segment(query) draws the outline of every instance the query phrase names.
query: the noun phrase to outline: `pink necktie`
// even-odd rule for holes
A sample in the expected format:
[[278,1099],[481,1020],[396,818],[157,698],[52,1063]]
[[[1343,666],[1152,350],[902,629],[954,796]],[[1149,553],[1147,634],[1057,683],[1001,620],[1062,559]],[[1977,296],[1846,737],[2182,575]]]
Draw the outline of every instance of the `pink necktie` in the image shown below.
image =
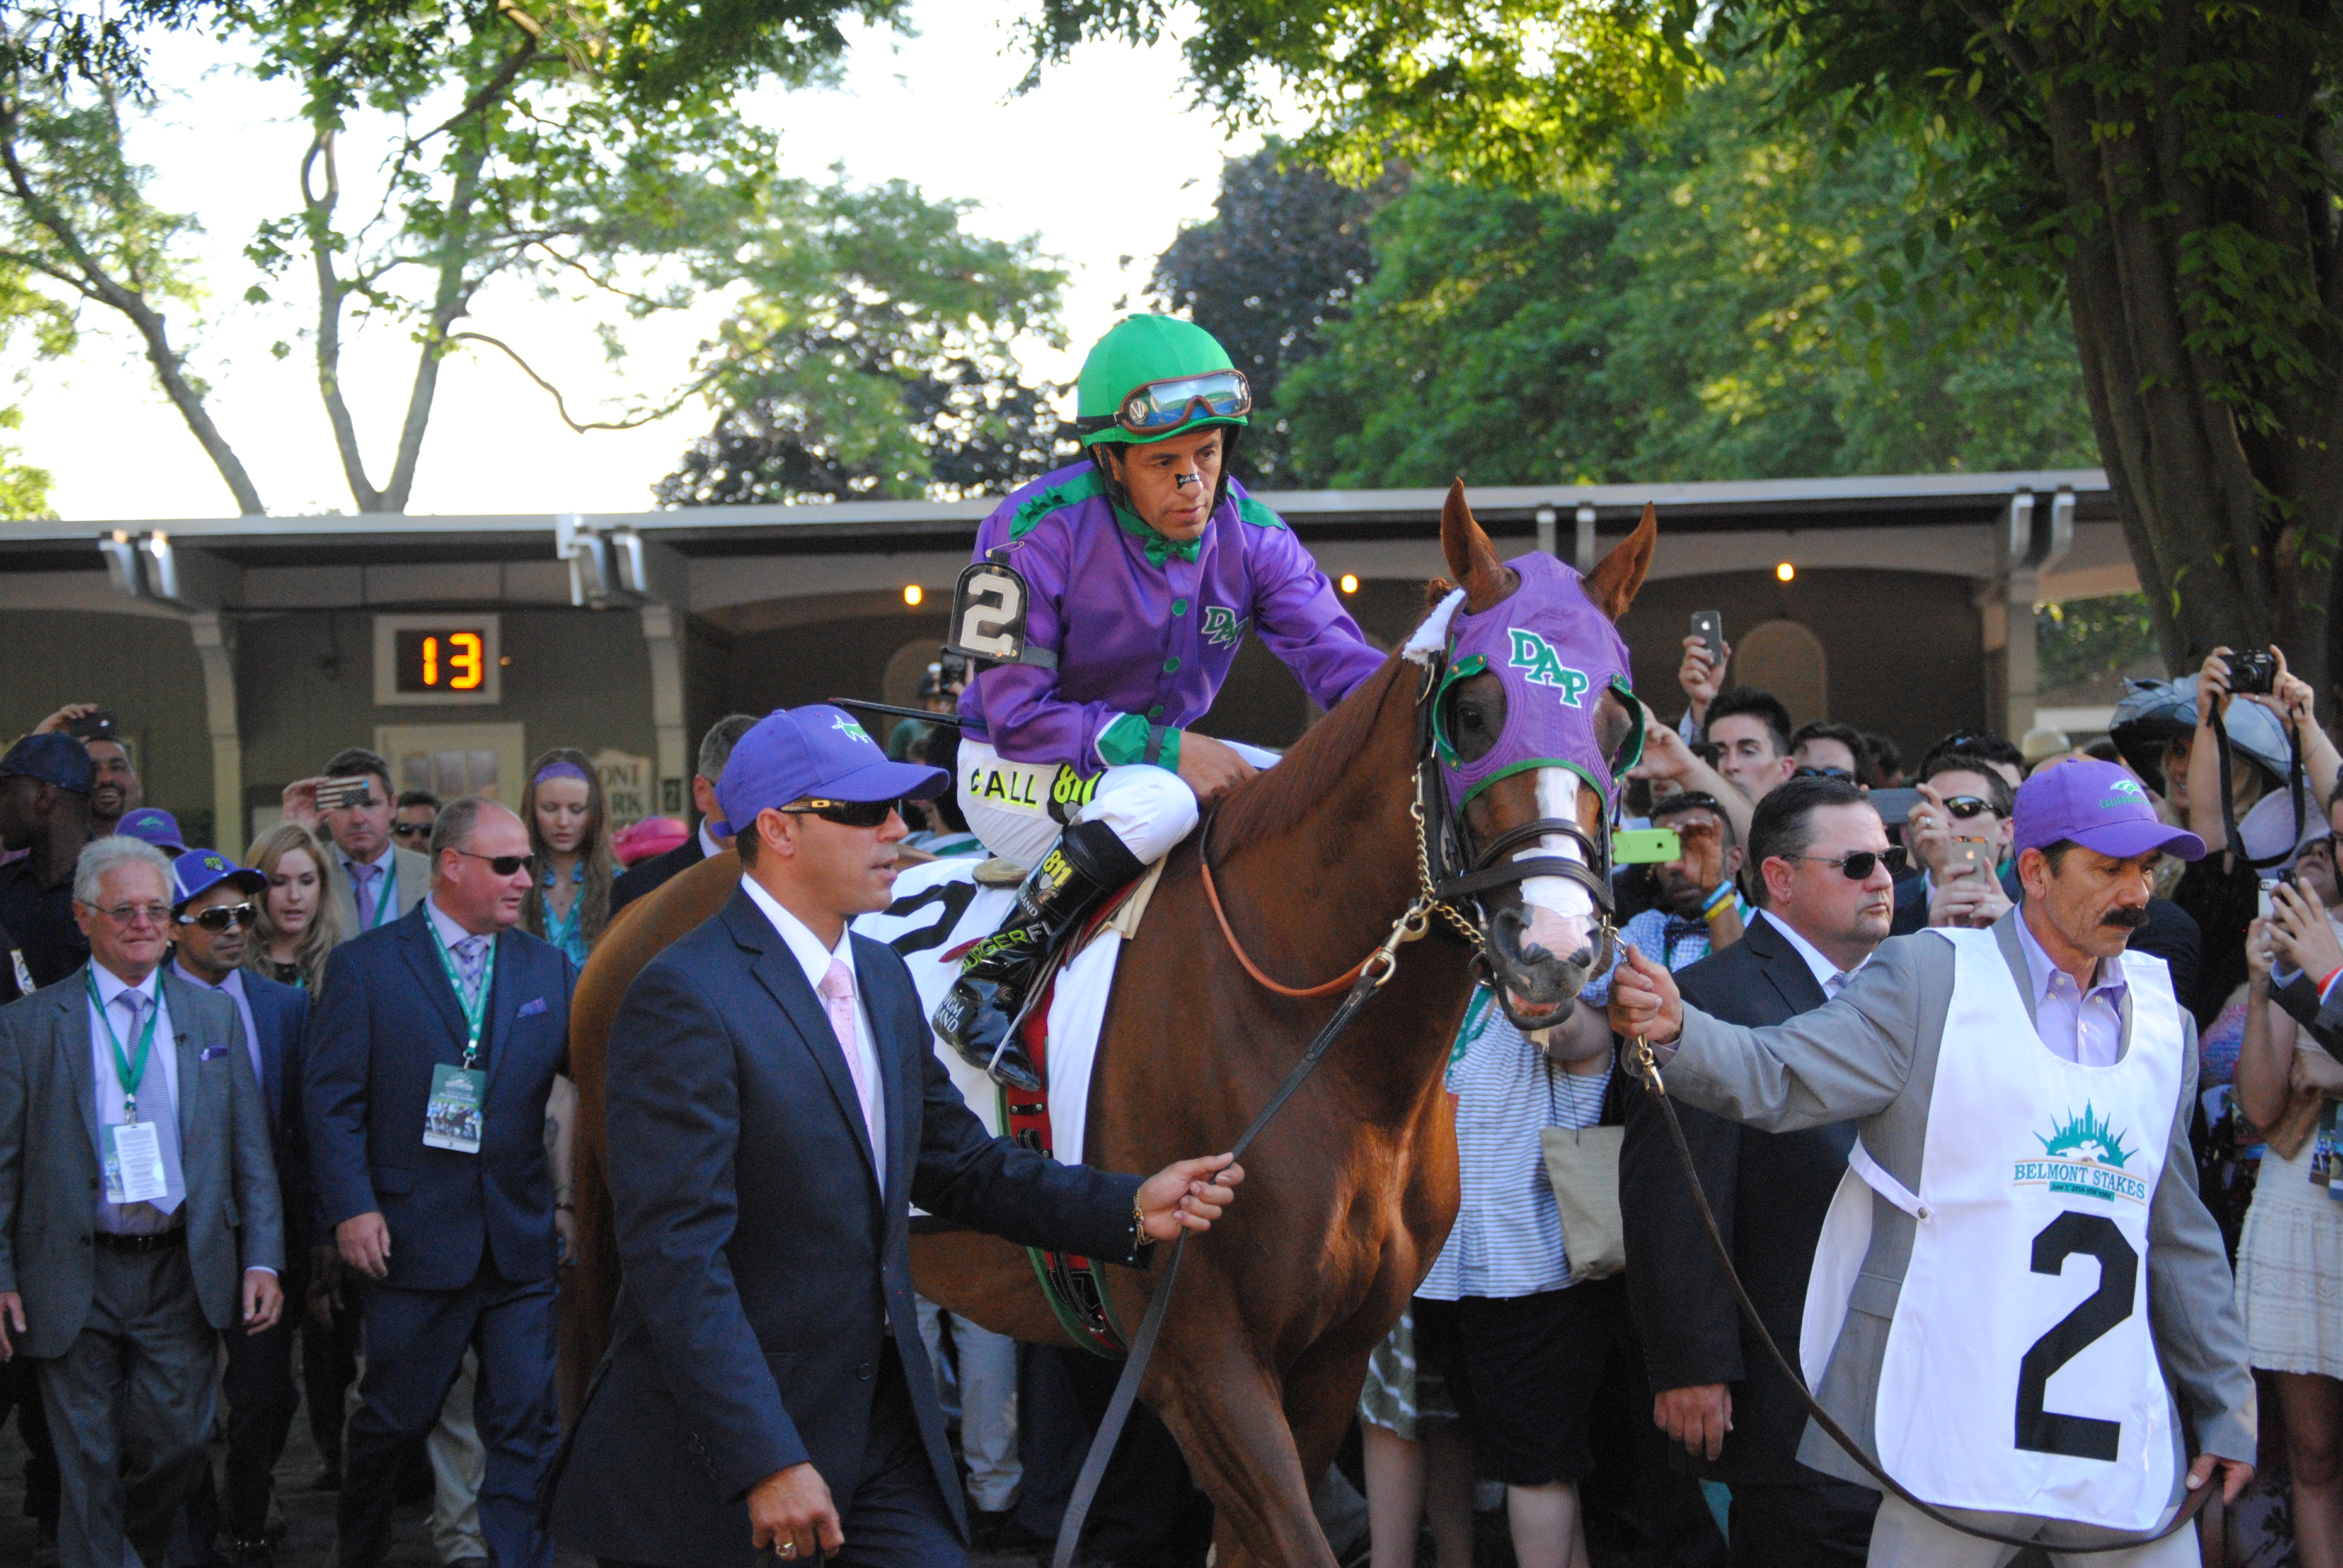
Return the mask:
[[872,1084],[856,1043],[857,1035],[852,974],[844,962],[834,957],[818,989],[854,1083],[867,1133],[872,1136],[875,1150],[876,1137]]

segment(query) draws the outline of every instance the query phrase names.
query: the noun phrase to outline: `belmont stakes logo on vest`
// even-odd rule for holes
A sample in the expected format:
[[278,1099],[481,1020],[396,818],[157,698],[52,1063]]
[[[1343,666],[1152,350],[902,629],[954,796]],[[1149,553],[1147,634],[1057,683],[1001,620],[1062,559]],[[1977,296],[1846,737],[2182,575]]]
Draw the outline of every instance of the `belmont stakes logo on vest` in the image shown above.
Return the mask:
[[1581,699],[1592,683],[1587,673],[1564,664],[1555,648],[1535,631],[1516,627],[1510,628],[1512,648],[1509,665],[1523,673],[1524,682],[1555,688],[1560,691],[1563,704],[1574,708],[1583,707]]
[[2016,1161],[2012,1178],[2014,1186],[2042,1185],[2054,1193],[2080,1195],[2113,1204],[2119,1198],[2144,1205],[2149,1199],[2148,1184],[2124,1169],[2138,1150],[2123,1148],[2123,1136],[2087,1102],[2078,1117],[2071,1113],[2064,1123],[2055,1123],[2050,1136],[2034,1135],[2043,1146],[2045,1159]]

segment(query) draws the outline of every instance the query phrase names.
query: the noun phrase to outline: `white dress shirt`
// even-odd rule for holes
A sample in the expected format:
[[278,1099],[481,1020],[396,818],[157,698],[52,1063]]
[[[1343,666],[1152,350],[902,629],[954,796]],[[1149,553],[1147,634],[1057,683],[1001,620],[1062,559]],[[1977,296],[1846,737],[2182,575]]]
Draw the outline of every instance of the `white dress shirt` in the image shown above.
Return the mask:
[[824,1005],[819,990],[833,960],[842,962],[853,979],[855,1037],[851,1044],[840,1043],[855,1054],[854,1077],[870,1089],[861,1104],[879,1182],[883,1190],[886,1180],[886,1121],[881,1072],[862,984],[854,961],[850,930],[842,930],[835,949],[825,949],[814,933],[752,879],[744,876],[740,885],[770,921],[804,972],[818,1006]]
[[2091,987],[2084,992],[2069,975],[2056,967],[2036,940],[2021,911],[2015,923],[2029,974],[2037,1034],[2045,1046],[2060,1058],[2082,1066],[2112,1066],[2120,1060],[2122,1037],[2121,1008],[2128,985],[2120,960],[2097,960]]
[[724,852],[724,848],[709,831],[705,818],[697,829],[697,837],[704,858],[711,859]]
[[1767,910],[1759,910],[1758,914],[1785,938],[1809,968],[1827,1000],[1835,999],[1846,983],[1870,961],[1870,952],[1850,970],[1841,971],[1834,962],[1785,920]]
[[[178,1094],[176,1039],[156,972],[152,972],[136,987],[128,986],[105,966],[93,960],[87,970],[97,984],[98,1002],[87,1005],[101,1158],[110,1134],[105,1130],[127,1122],[125,1094],[113,1053],[113,1040],[119,1037],[126,1060],[136,1057],[137,1039],[123,1035],[123,1017],[115,1001],[126,991],[136,990],[152,1003],[154,1021],[153,1041],[141,1080],[147,1091],[139,1120],[163,1122],[166,1130],[165,1161],[175,1164],[182,1158],[176,1138]],[[144,1233],[168,1228],[164,1218],[177,1210],[183,1199],[166,1198],[150,1202],[115,1205],[100,1197],[98,1208],[98,1228],[118,1233]],[[158,1070],[171,1115],[163,1118],[153,1088]]]

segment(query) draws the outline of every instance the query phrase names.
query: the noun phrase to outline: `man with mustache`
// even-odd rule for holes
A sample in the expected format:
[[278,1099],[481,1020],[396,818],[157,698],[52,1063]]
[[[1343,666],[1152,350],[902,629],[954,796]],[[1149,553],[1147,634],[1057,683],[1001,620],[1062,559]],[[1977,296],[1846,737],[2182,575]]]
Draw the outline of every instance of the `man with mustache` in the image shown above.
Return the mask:
[[[2251,1480],[2256,1432],[2254,1392],[2222,1238],[2197,1194],[2187,1134],[2197,1072],[2195,1029],[2161,960],[2125,950],[2145,919],[2151,869],[2163,853],[2197,859],[2203,841],[2159,821],[2138,781],[2112,765],[2080,759],[2037,774],[2016,792],[2014,835],[2025,900],[1985,931],[1941,928],[1886,941],[1834,1001],[1771,1029],[1741,1029],[1686,1006],[1666,970],[1635,953],[1613,979],[1612,1027],[1652,1044],[1671,1093],[1701,1109],[1776,1133],[1854,1120],[1859,1131],[1808,1282],[1799,1351],[1821,1405],[1908,1492],[1966,1523],[2064,1550],[2159,1529],[2220,1470],[2225,1500]],[[1873,1564],[1997,1565],[2009,1549],[1950,1528],[1892,1495],[1881,1503],[1866,1562]],[[2193,1531],[2097,1556],[2111,1568],[2197,1563]],[[1878,1483],[1816,1428],[1808,1427],[1798,1459],[1857,1486]]]

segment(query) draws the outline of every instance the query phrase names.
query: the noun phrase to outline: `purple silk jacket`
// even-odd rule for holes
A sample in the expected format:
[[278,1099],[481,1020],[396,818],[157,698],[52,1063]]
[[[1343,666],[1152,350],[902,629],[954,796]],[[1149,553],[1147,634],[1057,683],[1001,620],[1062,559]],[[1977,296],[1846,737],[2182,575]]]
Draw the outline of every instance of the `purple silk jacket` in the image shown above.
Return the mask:
[[1058,669],[1008,664],[990,666],[970,681],[959,704],[967,731],[1013,761],[1068,765],[1085,777],[1110,766],[1148,760],[1176,769],[1179,732],[1206,715],[1247,632],[1257,631],[1320,706],[1330,709],[1383,661],[1341,606],[1335,589],[1284,522],[1234,482],[1193,547],[1174,547],[1129,513],[1118,513],[1088,460],[1051,473],[1008,496],[980,527],[976,559],[999,548],[1029,585],[1027,644],[1058,653]]

